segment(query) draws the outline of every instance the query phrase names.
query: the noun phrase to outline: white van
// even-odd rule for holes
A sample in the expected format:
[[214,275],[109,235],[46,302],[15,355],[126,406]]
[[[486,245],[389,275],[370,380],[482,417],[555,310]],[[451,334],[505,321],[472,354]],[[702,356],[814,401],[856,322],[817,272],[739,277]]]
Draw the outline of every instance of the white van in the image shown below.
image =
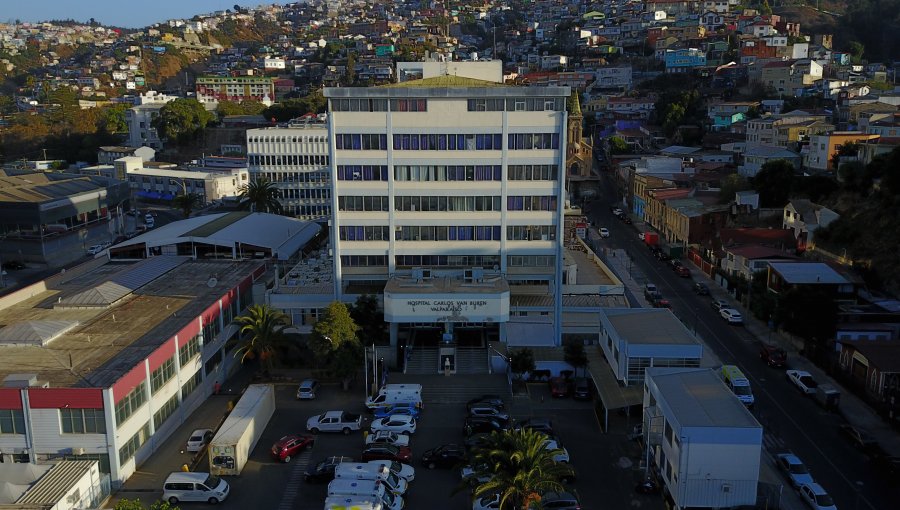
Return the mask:
[[374,397],[367,398],[366,405],[369,409],[392,405],[398,403],[414,404],[422,408],[422,384],[388,384],[381,388],[378,394]]
[[721,371],[721,375],[725,383],[740,401],[749,408],[753,406],[755,400],[751,389],[750,382],[738,367],[733,365],[724,365]]
[[384,484],[393,492],[398,495],[402,495],[408,490],[408,483],[406,479],[400,477],[390,469],[389,464],[383,461],[381,464],[373,463],[352,463],[344,462],[337,465],[335,469],[335,479],[367,480],[380,481]]
[[372,497],[360,496],[331,496],[326,498],[324,509],[327,510],[383,510],[382,502]]
[[404,507],[404,502],[402,497],[394,495],[392,491],[386,489],[386,486],[379,481],[369,480],[359,480],[337,479],[337,478],[328,484],[327,496],[361,496],[373,498],[380,500],[385,508],[391,510],[400,510]]
[[173,472],[166,478],[162,499],[169,502],[173,506],[182,501],[198,501],[216,504],[225,500],[229,493],[230,488],[226,481],[218,477],[202,472]]

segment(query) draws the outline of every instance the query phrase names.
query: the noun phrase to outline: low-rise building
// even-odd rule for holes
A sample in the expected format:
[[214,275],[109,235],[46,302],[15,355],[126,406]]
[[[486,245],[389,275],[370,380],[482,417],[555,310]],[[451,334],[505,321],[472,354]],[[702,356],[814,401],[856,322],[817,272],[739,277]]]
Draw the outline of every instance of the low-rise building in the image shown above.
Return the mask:
[[197,77],[196,82],[196,98],[202,103],[215,103],[225,100],[237,102],[248,101],[257,101],[270,106],[275,98],[274,80],[268,77],[252,76],[213,76],[211,77]]
[[643,429],[650,460],[677,508],[730,508],[756,504],[762,449],[763,428],[755,418],[710,368],[647,368],[644,387],[643,408]]
[[703,50],[696,48],[682,48],[680,49],[666,49],[664,56],[666,73],[685,73],[697,68],[707,66],[707,60],[706,54]]
[[815,231],[820,228],[826,227],[832,222],[840,217],[839,214],[821,205],[814,203],[807,199],[793,199],[784,207],[783,220],[783,229],[790,229],[798,240],[803,240],[808,243],[813,241]]
[[196,194],[199,198],[201,204],[206,204],[211,201],[240,195],[242,186],[249,184],[249,173],[247,168],[232,168],[197,170],[170,168],[148,167],[143,165],[128,168],[126,177],[130,188],[133,194],[138,197],[159,200],[170,200],[180,194]]
[[796,287],[811,286],[829,290],[837,296],[851,294],[853,290],[853,284],[825,263],[811,262],[770,262],[768,269],[767,285],[768,290],[777,294],[785,292]]
[[849,143],[864,143],[878,139],[880,135],[864,133],[860,131],[836,131],[828,134],[816,135],[810,135],[809,152],[806,161],[806,165],[809,169],[817,171],[833,171],[837,170],[834,165],[833,157],[837,154],[842,145]]
[[743,163],[738,168],[739,174],[745,177],[754,177],[766,163],[779,160],[783,160],[792,164],[795,169],[800,168],[801,158],[799,154],[782,147],[763,145],[753,145],[747,147],[744,154]]

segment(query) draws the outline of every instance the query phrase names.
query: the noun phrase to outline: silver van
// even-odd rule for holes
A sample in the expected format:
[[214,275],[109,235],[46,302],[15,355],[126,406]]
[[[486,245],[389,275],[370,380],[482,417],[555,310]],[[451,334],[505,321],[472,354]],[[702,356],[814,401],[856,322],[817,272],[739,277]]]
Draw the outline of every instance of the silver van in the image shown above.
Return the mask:
[[175,505],[182,501],[195,501],[206,502],[210,504],[216,504],[226,499],[229,493],[230,488],[227,482],[218,477],[202,472],[173,472],[167,478],[164,485],[163,500]]

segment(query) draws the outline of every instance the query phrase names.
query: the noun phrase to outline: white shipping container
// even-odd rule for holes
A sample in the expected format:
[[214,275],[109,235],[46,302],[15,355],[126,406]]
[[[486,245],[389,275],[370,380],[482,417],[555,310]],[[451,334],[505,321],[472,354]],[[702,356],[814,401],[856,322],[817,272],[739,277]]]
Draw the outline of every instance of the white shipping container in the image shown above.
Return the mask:
[[274,386],[266,384],[255,384],[249,386],[240,399],[211,442],[208,449],[211,475],[239,475],[275,410]]

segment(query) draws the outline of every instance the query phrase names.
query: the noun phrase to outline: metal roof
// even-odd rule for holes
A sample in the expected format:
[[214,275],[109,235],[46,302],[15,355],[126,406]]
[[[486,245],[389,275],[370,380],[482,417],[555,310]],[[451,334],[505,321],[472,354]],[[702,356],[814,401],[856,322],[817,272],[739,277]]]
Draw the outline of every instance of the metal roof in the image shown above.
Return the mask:
[[35,484],[15,503],[19,504],[38,504],[55,505],[61,502],[66,495],[98,462],[93,460],[85,460],[81,461],[61,461],[55,464],[49,471],[39,478]]
[[143,261],[117,274],[111,279],[91,288],[65,298],[61,298],[55,307],[107,307],[178,266],[191,259],[186,256],[157,256]]
[[770,262],[769,266],[780,275],[788,284],[837,284],[839,285],[851,283],[846,279],[829,266],[823,263],[807,262]]
[[79,325],[79,321],[57,320],[39,320],[19,323],[0,328],[0,345],[25,345],[44,346],[73,328]]
[[31,463],[5,463],[0,465],[0,504],[6,506],[14,503],[42,476],[51,469],[51,466],[45,465],[39,465]]
[[663,308],[626,308],[610,309],[600,310],[601,317],[605,317],[621,338],[631,344],[699,345],[698,341],[685,326],[670,310]]
[[743,428],[762,428],[758,421],[734,395],[712,369],[706,368],[647,368],[645,374],[655,383],[661,398],[668,406],[674,414],[673,418],[683,427],[720,427]]

